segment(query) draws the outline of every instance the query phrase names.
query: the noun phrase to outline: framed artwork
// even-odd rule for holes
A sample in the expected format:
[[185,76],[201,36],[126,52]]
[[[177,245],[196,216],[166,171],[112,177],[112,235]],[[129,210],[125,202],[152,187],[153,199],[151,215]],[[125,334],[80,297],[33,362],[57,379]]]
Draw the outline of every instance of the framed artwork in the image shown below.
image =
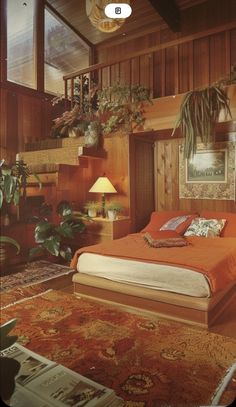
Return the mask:
[[227,149],[220,149],[218,150],[198,150],[192,159],[186,160],[186,183],[227,183]]
[[235,200],[235,143],[231,142],[225,142],[223,143],[216,143],[207,147],[202,144],[198,145],[196,154],[191,159],[184,159],[183,154],[183,145],[180,145],[179,154],[179,198],[200,199]]

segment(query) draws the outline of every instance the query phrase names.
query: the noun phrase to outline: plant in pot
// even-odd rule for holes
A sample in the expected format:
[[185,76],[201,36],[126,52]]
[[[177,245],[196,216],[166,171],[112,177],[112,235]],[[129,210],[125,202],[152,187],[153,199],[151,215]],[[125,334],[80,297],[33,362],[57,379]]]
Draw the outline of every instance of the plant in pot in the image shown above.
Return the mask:
[[[24,204],[26,200],[26,196],[27,180],[30,174],[29,168],[23,160],[17,160],[14,164],[10,165],[6,165],[4,159],[2,159],[0,165],[0,208],[2,208],[3,203],[7,206],[12,204],[17,207],[17,216],[19,221],[19,210],[20,198],[22,201],[22,206],[24,211]],[[33,174],[38,183],[41,189],[41,183],[39,178],[37,174]]]
[[180,111],[173,129],[172,137],[179,126],[184,139],[184,158],[190,158],[195,154],[197,149],[197,142],[198,138],[206,145],[207,143],[214,142],[214,137],[216,124],[219,120],[220,112],[224,111],[226,120],[227,116],[232,117],[229,104],[229,99],[227,95],[225,85],[233,84],[236,83],[236,67],[234,64],[229,78],[219,80],[216,84],[210,86],[200,90],[191,91],[186,94],[181,104]]
[[9,246],[13,246],[16,250],[16,253],[19,254],[20,252],[20,244],[14,239],[10,237],[0,235],[0,264],[2,269],[3,269],[7,266],[8,260],[7,251]]
[[145,121],[144,112],[145,102],[152,103],[150,96],[150,91],[146,87],[139,85],[129,86],[118,83],[98,92],[98,113],[101,117],[103,132],[105,135],[121,129],[131,132],[137,127],[142,127]]
[[85,203],[84,208],[87,212],[89,217],[93,218],[97,216],[98,211],[102,210],[101,209],[101,204],[97,201],[87,201],[89,202]]
[[109,219],[112,220],[116,220],[117,218],[117,216],[121,211],[122,213],[123,207],[119,202],[112,201],[108,203],[107,203],[106,207],[106,211]]
[[45,217],[39,218],[35,228],[35,241],[38,245],[35,247],[30,249],[30,258],[33,258],[35,255],[48,253],[53,256],[59,257],[68,262],[72,259],[72,252],[70,244],[74,238],[76,233],[81,233],[85,228],[83,220],[87,219],[88,216],[78,213],[74,216],[71,204],[67,201],[61,201],[57,206],[57,212],[59,219],[59,223],[57,224],[50,221]]

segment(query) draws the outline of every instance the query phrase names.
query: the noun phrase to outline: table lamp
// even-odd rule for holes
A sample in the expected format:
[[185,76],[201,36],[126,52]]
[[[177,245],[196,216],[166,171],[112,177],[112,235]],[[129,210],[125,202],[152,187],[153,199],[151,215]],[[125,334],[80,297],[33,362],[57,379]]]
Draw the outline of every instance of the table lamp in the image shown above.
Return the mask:
[[114,187],[108,178],[104,176],[101,177],[100,176],[90,189],[89,192],[96,193],[102,193],[102,217],[105,218],[105,194],[108,193],[117,193],[116,189]]

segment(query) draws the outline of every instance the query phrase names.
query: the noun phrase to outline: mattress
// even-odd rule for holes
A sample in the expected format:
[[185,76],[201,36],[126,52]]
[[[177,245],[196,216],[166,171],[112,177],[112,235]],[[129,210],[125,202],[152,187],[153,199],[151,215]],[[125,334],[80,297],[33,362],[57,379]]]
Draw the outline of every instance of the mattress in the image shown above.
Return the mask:
[[162,264],[156,264],[152,263],[119,258],[90,253],[83,253],[78,257],[77,269],[80,273],[84,273],[88,275],[99,277],[118,282],[156,290],[167,291],[187,295],[194,297],[211,297],[211,292],[209,282],[207,276],[190,269]]

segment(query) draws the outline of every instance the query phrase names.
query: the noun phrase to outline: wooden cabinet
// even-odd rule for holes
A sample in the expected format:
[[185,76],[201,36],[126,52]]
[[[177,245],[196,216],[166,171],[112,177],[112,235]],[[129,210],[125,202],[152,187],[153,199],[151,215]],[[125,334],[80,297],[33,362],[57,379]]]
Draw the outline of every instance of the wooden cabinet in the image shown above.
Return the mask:
[[130,231],[130,217],[120,217],[116,220],[112,221],[106,218],[97,217],[92,220],[86,223],[86,229],[80,236],[80,247],[87,246],[111,240],[120,238],[127,235]]

